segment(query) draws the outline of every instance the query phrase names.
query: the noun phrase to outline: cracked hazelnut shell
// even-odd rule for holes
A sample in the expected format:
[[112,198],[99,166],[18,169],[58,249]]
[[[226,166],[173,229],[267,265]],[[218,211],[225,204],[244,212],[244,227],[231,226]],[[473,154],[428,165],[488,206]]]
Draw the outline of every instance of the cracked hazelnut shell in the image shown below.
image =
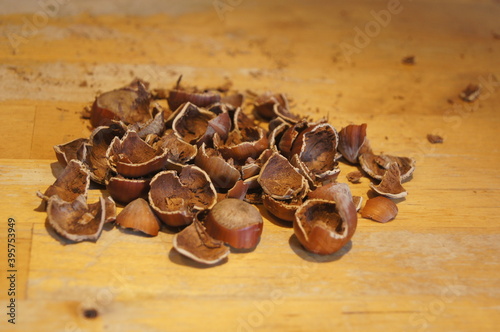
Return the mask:
[[126,133],[126,128],[123,123],[113,123],[108,126],[101,126],[94,129],[91,134],[89,139],[89,143],[87,146],[87,153],[85,163],[89,166],[91,180],[100,184],[104,184],[109,171],[109,166],[107,156],[107,151],[112,141],[116,136],[120,138]]
[[366,135],[367,124],[365,123],[359,125],[349,125],[343,128],[339,133],[339,141],[338,150],[347,161],[353,164],[357,164],[359,155],[366,152],[371,152],[370,145],[368,139]]
[[396,162],[393,162],[389,168],[386,171],[382,178],[381,182],[377,186],[370,182],[370,186],[373,190],[382,195],[391,198],[402,198],[407,196],[407,192],[401,184],[400,170]]
[[403,157],[388,155],[376,155],[370,152],[366,152],[359,156],[359,162],[362,168],[368,175],[377,180],[381,180],[386,171],[394,161],[398,166],[400,171],[401,181],[408,179],[414,172],[416,163],[415,159],[407,157]]
[[95,100],[92,106],[90,119],[93,127],[105,126],[111,124],[113,120],[123,121],[127,124],[141,122],[146,122],[151,119],[151,115],[149,111],[150,96],[145,86],[142,82],[138,82],[135,88],[127,87],[106,92],[98,96]]
[[126,204],[140,197],[146,196],[149,190],[150,178],[140,178],[136,179],[126,178],[120,175],[117,175],[110,178],[106,182],[106,188],[113,199],[118,202]]
[[81,195],[86,198],[89,186],[90,186],[90,174],[87,167],[80,161],[73,159],[67,165],[52,185],[47,188],[44,193],[38,192],[37,195],[46,201],[52,196],[56,195],[64,201],[71,202],[78,198]]
[[198,92],[185,90],[177,88],[176,89],[170,90],[167,97],[167,101],[170,109],[173,111],[177,110],[180,106],[186,103],[190,103],[199,107],[206,107],[216,103],[220,102],[221,98],[219,94],[217,94],[210,92]]
[[177,136],[190,144],[194,144],[204,135],[207,130],[209,121],[215,118],[216,114],[198,107],[189,102],[181,106],[183,107],[177,110],[172,123],[172,128]]
[[48,222],[58,234],[72,241],[77,242],[87,240],[96,241],[99,236],[106,218],[105,213],[106,209],[104,200],[101,196],[98,202],[91,204],[87,204],[85,197],[81,195],[71,202],[65,201],[55,194],[48,201],[47,210]]
[[152,208],[156,214],[166,225],[174,227],[189,225],[197,212],[205,209],[209,209],[215,205],[217,198],[217,193],[207,173],[196,166],[190,165],[184,167],[179,174],[175,171],[164,171],[160,172],[153,177],[150,183],[150,190],[148,194],[148,199]]
[[294,226],[294,232],[298,239],[305,249],[313,253],[324,255],[331,254],[341,249],[344,245],[348,243],[354,232],[346,221],[342,220],[336,208],[336,204],[330,201],[315,200],[307,200],[297,211],[295,215]]
[[161,170],[165,165],[168,157],[167,152],[163,148],[155,149],[141,139],[135,131],[131,130],[126,133],[122,139],[115,137],[111,143],[106,153],[109,165],[112,170],[121,175],[132,178],[137,177],[141,177]]
[[287,199],[291,199],[295,197],[301,192],[303,192],[305,186],[307,186],[307,181],[290,163],[285,157],[275,151],[263,166],[258,177],[258,181],[264,192],[274,198],[283,200]]
[[66,166],[70,160],[74,159],[80,161],[84,161],[86,158],[87,150],[85,146],[89,144],[89,140],[86,138],[79,138],[63,144],[55,145],[53,148],[57,159],[62,166]]
[[210,177],[213,183],[216,188],[228,189],[233,187],[240,178],[240,172],[223,158],[217,150],[206,147],[204,142],[199,148],[195,160],[195,164],[206,172]]
[[220,241],[213,238],[208,234],[204,226],[196,218],[192,224],[183,229],[182,231],[174,235],[172,242],[174,249],[183,255],[199,263],[207,265],[213,265],[218,263],[227,258],[230,252],[229,247],[225,246],[223,241]]
[[295,234],[300,243],[309,251],[315,253],[325,255],[333,253],[339,250],[346,244],[347,244],[354,234],[357,226],[357,214],[350,191],[348,186],[344,184],[338,184],[333,188],[333,195],[334,201],[319,199],[309,199],[297,209],[293,225]]
[[382,196],[377,196],[367,200],[367,201],[361,212],[361,216],[364,218],[371,219],[378,222],[383,223],[390,221],[396,217],[398,213],[398,209],[396,204],[390,199],[386,197]]
[[337,152],[338,138],[337,132],[333,126],[325,122],[321,122],[317,124],[311,125],[300,133],[293,143],[292,150],[292,155],[297,155],[300,160],[314,177],[314,183],[332,181],[336,179],[340,170],[337,165],[335,157]]

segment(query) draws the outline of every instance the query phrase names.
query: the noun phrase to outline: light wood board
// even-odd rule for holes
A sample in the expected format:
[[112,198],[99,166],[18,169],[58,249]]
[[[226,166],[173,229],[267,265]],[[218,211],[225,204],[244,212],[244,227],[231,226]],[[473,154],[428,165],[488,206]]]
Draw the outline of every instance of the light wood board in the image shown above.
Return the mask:
[[[34,22],[34,14],[11,14],[0,17],[0,128],[3,134],[0,146],[0,267],[0,330],[13,331],[495,331],[500,323],[500,179],[499,175],[500,75],[500,5],[498,1],[401,1],[398,11],[390,12],[392,1],[311,1],[219,1],[230,5],[221,19],[214,7],[190,10],[175,17],[160,13],[151,16],[97,15],[54,15],[16,47],[12,47],[12,32],[22,36],[23,23]],[[171,87],[182,73],[186,83],[210,88],[231,81],[235,90],[284,92],[293,99],[293,112],[317,119],[325,116],[338,130],[350,123],[368,123],[368,135],[375,151],[417,158],[417,168],[412,180],[404,184],[410,195],[398,202],[399,214],[394,221],[383,225],[361,218],[351,243],[335,255],[323,257],[306,253],[295,238],[291,228],[276,221],[262,208],[265,224],[261,242],[254,252],[231,254],[226,264],[203,269],[172,250],[172,232],[165,230],[153,239],[114,229],[105,229],[98,241],[64,245],[46,224],[46,214],[37,210],[40,202],[35,193],[51,185],[60,170],[51,146],[89,135],[89,123],[79,115],[98,93],[124,85],[137,76],[150,81],[153,87]],[[16,220],[16,325],[8,324],[7,220]],[[462,102],[457,96],[470,82],[483,85],[481,98],[473,103]],[[367,197],[369,178],[350,185],[353,193]],[[444,144],[430,144],[425,137],[430,132],[444,136]],[[98,309],[99,317],[87,320],[81,312],[90,307]],[[341,183],[354,167],[342,164]],[[415,55],[415,65],[401,64],[402,57]],[[96,201],[102,191],[93,188],[88,201]],[[358,30],[370,35],[362,46]],[[347,45],[358,48],[349,56]],[[382,22],[381,13],[391,13]]]

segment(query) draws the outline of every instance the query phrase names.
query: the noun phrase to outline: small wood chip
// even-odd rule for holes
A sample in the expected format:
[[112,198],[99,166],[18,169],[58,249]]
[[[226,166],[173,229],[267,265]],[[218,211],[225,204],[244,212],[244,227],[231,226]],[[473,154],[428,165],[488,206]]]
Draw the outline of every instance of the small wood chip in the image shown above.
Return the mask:
[[355,171],[348,173],[346,176],[347,180],[352,183],[360,183],[360,181],[363,175],[362,174],[360,171]]

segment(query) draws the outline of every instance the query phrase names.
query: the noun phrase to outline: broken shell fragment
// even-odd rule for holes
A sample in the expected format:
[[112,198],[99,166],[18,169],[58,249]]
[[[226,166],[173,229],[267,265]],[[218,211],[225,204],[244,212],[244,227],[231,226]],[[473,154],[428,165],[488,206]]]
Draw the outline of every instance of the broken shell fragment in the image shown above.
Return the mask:
[[375,185],[370,182],[370,186],[373,190],[382,195],[391,198],[402,198],[407,196],[407,192],[401,184],[401,180],[399,168],[395,161],[384,174],[381,181],[379,185]]
[[291,113],[289,109],[287,107],[283,107],[280,103],[274,105],[274,109],[273,110],[276,115],[284,120],[289,123],[296,123],[302,120],[302,119],[303,118],[298,115]]
[[192,224],[183,229],[182,231],[174,235],[172,242],[175,249],[181,254],[197,262],[208,265],[213,265],[218,263],[227,258],[230,252],[229,247],[225,246],[223,241],[220,241],[213,238],[208,234],[204,226],[196,218]]
[[273,215],[279,219],[291,222],[294,220],[296,211],[303,203],[302,199],[284,200],[278,200],[273,198],[269,195],[264,193],[262,196],[262,202],[267,211],[268,211]]
[[114,200],[121,203],[126,204],[140,197],[146,196],[148,192],[149,188],[150,178],[140,178],[136,179],[126,178],[120,175],[117,175],[110,178],[106,183],[106,187],[109,193]]
[[401,177],[401,181],[409,178],[415,170],[415,166],[416,162],[414,159],[406,157],[401,157],[389,155],[376,155],[372,153],[368,152],[363,154],[359,156],[359,161],[361,166],[364,171],[374,179],[381,180],[383,176],[392,163],[397,163],[400,171]]
[[180,138],[176,136],[172,129],[166,131],[159,141],[155,144],[154,148],[158,150],[159,148],[163,149],[167,151],[167,160],[165,166],[166,169],[170,169],[180,171],[182,167],[194,159],[197,154],[197,146],[186,142]]
[[349,172],[346,176],[347,180],[352,183],[360,183],[362,176],[363,176],[361,172],[359,171],[352,171],[354,172]]
[[222,241],[237,249],[254,249],[259,242],[263,227],[263,220],[259,210],[250,204],[241,200],[232,198],[227,198],[217,203],[206,216],[205,224],[207,232],[214,238]]
[[199,211],[212,208],[216,204],[217,198],[217,193],[207,173],[198,167],[192,165],[188,165],[183,168],[179,174],[174,171],[164,171],[160,172],[154,176],[150,183],[150,190],[148,194],[148,198],[152,208],[156,214],[166,225],[174,227],[187,225],[191,223],[196,213]]
[[334,127],[324,121],[314,125],[310,125],[307,129],[301,132],[294,142],[292,148],[292,154],[297,154],[301,162],[306,166],[310,173],[314,175],[314,182],[328,182],[336,179],[340,170],[337,165],[335,158],[338,141],[338,135]]
[[161,136],[165,130],[165,125],[164,112],[159,104],[155,106],[159,111],[154,117],[144,124],[139,123],[135,123],[130,126],[128,130],[133,130],[137,132],[138,136],[143,139],[152,134],[156,135]]
[[207,129],[209,121],[216,117],[216,114],[200,108],[193,104],[188,102],[181,109],[177,110],[172,123],[172,128],[177,136],[187,142],[193,144],[197,142],[205,133]]
[[213,147],[213,137],[216,132],[222,140],[226,140],[231,128],[231,120],[228,112],[223,112],[218,115],[214,118],[208,121],[206,130],[204,134],[197,140],[197,145],[200,146],[203,142],[209,147]]
[[89,166],[91,179],[98,184],[104,184],[109,170],[108,160],[106,154],[110,144],[115,137],[121,138],[126,133],[126,127],[121,123],[114,123],[109,126],[103,126],[95,128],[92,132],[89,139],[89,144],[87,147],[87,154],[85,162]]
[[240,178],[240,172],[223,158],[217,150],[205,147],[205,143],[203,143],[198,150],[198,153],[195,159],[195,164],[206,172],[209,176],[216,188],[228,189],[233,187]]
[[242,106],[245,100],[245,98],[243,94],[239,93],[236,93],[227,95],[221,97],[221,103],[229,106],[230,107],[237,108]]
[[307,180],[299,173],[297,169],[293,167],[287,159],[276,151],[267,161],[262,168],[258,177],[258,181],[264,192],[275,199],[284,200],[293,198],[303,191],[305,186],[307,186]]
[[116,223],[122,227],[135,230],[151,236],[157,236],[160,229],[160,225],[158,220],[148,204],[148,202],[141,198],[138,198],[127,204],[123,210],[116,216]]
[[49,199],[47,208],[48,222],[58,234],[72,241],[77,242],[88,240],[94,241],[98,239],[105,221],[105,202],[101,196],[99,202],[91,204],[87,204],[84,196],[81,195],[71,202],[68,202],[55,195]]
[[105,218],[104,222],[107,223],[112,222],[116,220],[116,204],[112,198],[112,197],[109,196],[104,198]]
[[370,144],[367,138],[366,133],[367,124],[365,123],[359,125],[349,125],[342,129],[339,133],[339,142],[338,149],[344,158],[348,161],[353,164],[357,164],[359,155],[367,152],[371,152]]
[[90,119],[93,127],[104,126],[111,124],[113,120],[123,121],[127,124],[140,122],[144,123],[151,119],[151,115],[149,111],[150,96],[146,88],[142,82],[138,82],[135,88],[127,87],[103,93],[96,98],[92,106]]
[[83,161],[86,159],[86,155],[87,151],[86,146],[88,144],[89,140],[85,138],[79,138],[72,141],[62,144],[53,146],[54,151],[59,162],[62,166],[66,166],[70,160],[74,159],[79,161]]
[[275,112],[275,104],[279,104],[282,108],[287,109],[289,108],[288,101],[285,94],[279,93],[281,94],[274,94],[271,92],[266,92],[261,95],[257,96],[254,105],[254,111],[261,117],[268,120],[278,116]]
[[224,141],[216,134],[214,134],[213,139],[214,147],[222,154],[225,159],[231,159],[240,164],[244,164],[248,158],[257,159],[269,146],[267,135],[263,128],[257,127],[254,128],[246,127],[239,131],[233,131],[228,134],[228,139]]
[[181,105],[186,103],[190,103],[199,107],[206,107],[216,103],[220,102],[221,98],[219,94],[217,94],[210,92],[201,92],[203,93],[196,92],[192,92],[184,90],[178,89],[174,89],[169,91],[167,99],[168,104],[170,109],[173,111],[177,110]]
[[41,198],[47,201],[51,196],[56,195],[61,199],[68,202],[72,202],[81,195],[86,199],[89,186],[90,186],[90,174],[87,167],[81,162],[73,159],[68,164],[52,185],[48,187],[44,193],[38,192],[37,195]]
[[246,181],[240,180],[238,180],[233,187],[228,190],[226,196],[226,198],[234,198],[242,200],[244,200],[250,186],[250,183]]
[[359,211],[361,208],[363,200],[363,197],[359,196],[353,196],[352,198],[354,205],[356,209],[356,211]]
[[135,131],[128,131],[121,140],[116,136],[111,143],[106,154],[110,168],[117,173],[127,177],[141,177],[155,172],[160,170],[165,166],[167,159],[167,151],[161,148],[157,150],[152,147],[142,140]]
[[295,234],[300,243],[309,251],[317,254],[326,255],[333,253],[341,249],[352,237],[355,231],[357,224],[357,217],[356,210],[351,197],[340,190],[335,196],[335,202],[318,199],[310,199],[300,206],[296,212],[293,225]]
[[303,120],[291,126],[286,124],[288,127],[281,136],[278,145],[278,149],[285,157],[290,158],[292,155],[292,147],[295,141],[299,136],[302,132],[308,128],[308,121]]
[[386,197],[382,196],[378,196],[373,198],[367,200],[367,201],[361,212],[361,216],[364,218],[371,219],[381,223],[385,223],[395,218],[398,213],[398,209],[396,204],[390,199]]
[[343,192],[343,193],[351,198],[356,209],[356,210],[360,210],[360,205],[362,201],[362,197],[358,196],[352,196],[349,187],[345,184],[332,182],[316,188],[308,193],[308,199],[318,199],[331,201],[335,201],[335,197],[338,196],[339,192]]

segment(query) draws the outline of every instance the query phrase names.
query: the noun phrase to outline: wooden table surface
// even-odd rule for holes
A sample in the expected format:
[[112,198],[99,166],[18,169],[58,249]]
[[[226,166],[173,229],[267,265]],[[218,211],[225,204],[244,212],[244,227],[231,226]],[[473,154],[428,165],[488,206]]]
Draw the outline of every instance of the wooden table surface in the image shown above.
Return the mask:
[[[500,323],[500,220],[499,135],[500,115],[500,4],[498,0],[422,1],[236,1],[222,0],[191,7],[173,16],[167,12],[151,14],[155,1],[137,7],[137,16],[108,12],[80,13],[66,10],[79,2],[43,8],[34,3],[30,13],[9,13],[0,17],[0,128],[3,136],[0,146],[0,267],[0,331],[470,331],[495,331]],[[211,268],[200,268],[172,250],[172,232],[166,231],[151,239],[115,229],[104,230],[98,241],[64,245],[46,224],[46,214],[37,210],[40,202],[34,193],[51,185],[60,170],[51,146],[89,135],[89,122],[79,116],[97,93],[118,87],[139,76],[151,82],[152,87],[171,87],[181,73],[185,83],[211,88],[230,81],[236,90],[285,92],[293,99],[293,111],[317,119],[325,116],[338,130],[350,123],[366,123],[374,151],[414,157],[418,163],[412,180],[404,184],[410,195],[398,202],[399,216],[385,225],[360,218],[356,235],[342,252],[323,257],[304,252],[288,226],[278,223],[264,211],[265,223],[261,243],[252,253],[231,254],[227,263]],[[9,217],[15,220],[16,247],[15,266],[15,296],[8,296],[7,238]],[[482,95],[473,103],[462,102],[457,95],[470,83],[482,85]],[[364,178],[360,184],[350,184],[353,193],[367,197],[369,180]],[[431,132],[443,136],[444,144],[430,144],[425,136]],[[15,325],[8,323],[11,297],[16,301]],[[92,307],[98,310],[98,318],[84,318],[83,309]],[[340,183],[354,167],[341,164]],[[89,193],[89,201],[95,201],[102,193],[96,188]],[[415,65],[402,64],[405,56],[415,56]]]

